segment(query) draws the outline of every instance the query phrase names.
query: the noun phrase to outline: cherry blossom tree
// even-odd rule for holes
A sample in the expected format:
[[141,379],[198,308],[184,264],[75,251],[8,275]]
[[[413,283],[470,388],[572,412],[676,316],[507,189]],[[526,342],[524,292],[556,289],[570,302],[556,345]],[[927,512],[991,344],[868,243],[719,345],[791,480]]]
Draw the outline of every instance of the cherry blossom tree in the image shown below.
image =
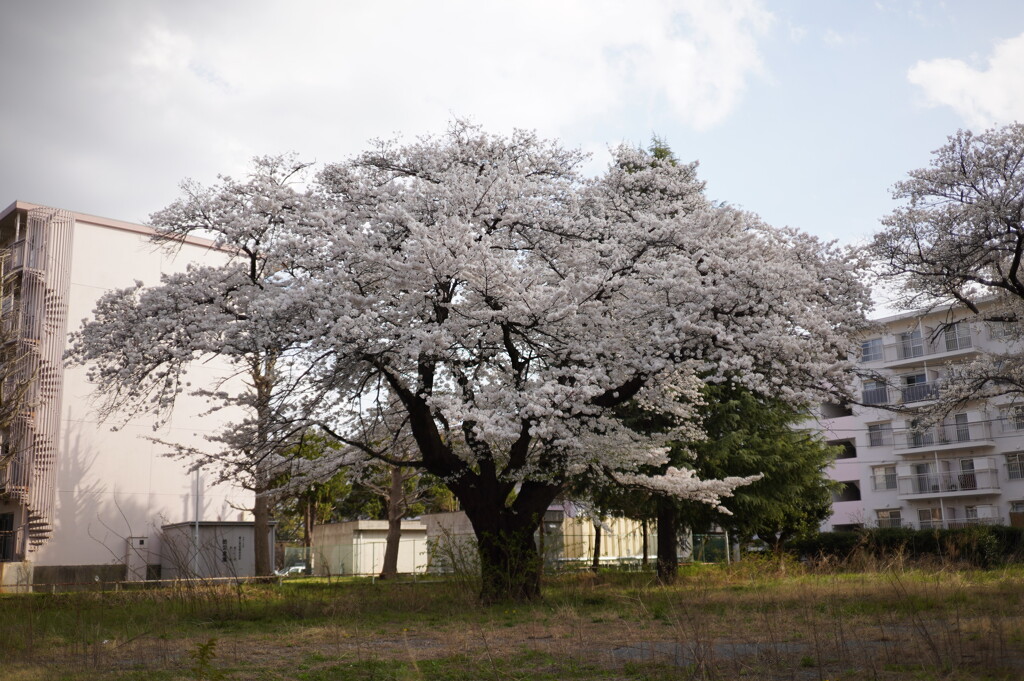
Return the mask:
[[[572,478],[593,471],[713,504],[743,480],[700,481],[688,469],[669,468],[665,475],[645,478],[638,469],[665,461],[664,441],[679,433],[662,433],[662,441],[627,428],[612,411],[629,400],[642,399],[676,414],[678,429],[691,424],[692,410],[676,395],[698,376],[707,381],[732,380],[752,390],[799,402],[825,391],[845,391],[849,332],[858,325],[867,302],[849,254],[795,231],[771,228],[749,213],[708,202],[694,165],[664,163],[643,150],[619,147],[606,174],[591,181],[580,176],[581,155],[522,131],[503,139],[458,122],[445,135],[408,144],[386,142],[348,162],[328,166],[319,176],[318,198],[337,212],[331,230],[308,229],[300,238],[308,255],[297,258],[295,283],[318,299],[326,325],[312,344],[333,356],[330,368],[319,371],[320,393],[333,390],[338,406],[366,415],[368,397],[399,405],[418,446],[417,465],[442,479],[457,497],[475,529],[481,560],[484,598],[530,598],[539,594],[539,559],[533,535],[547,506]],[[369,456],[386,456],[357,428],[337,435]]]
[[930,166],[909,172],[909,178],[895,185],[892,196],[903,203],[883,220],[884,229],[875,236],[871,249],[886,275],[902,293],[900,303],[908,309],[930,308],[948,305],[979,320],[994,324],[1008,342],[1008,352],[988,353],[974,361],[949,368],[941,397],[931,417],[949,412],[967,400],[1001,395],[1024,396],[1024,361],[1019,352],[1024,316],[1024,211],[1024,124],[1017,123],[978,134],[962,130],[949,137],[946,144],[934,152]]
[[[208,392],[210,398],[247,415],[216,438],[227,475],[250,475],[258,488],[296,435],[314,425],[346,445],[339,451],[428,471],[449,486],[474,526],[482,568],[483,599],[530,599],[540,593],[540,560],[533,536],[549,503],[577,476],[600,475],[715,505],[746,479],[700,480],[685,466],[652,476],[642,472],[667,462],[666,442],[696,440],[699,428],[688,396],[703,382],[730,382],[795,403],[846,390],[850,333],[860,325],[868,299],[851,254],[793,230],[769,228],[754,215],[707,201],[694,164],[668,162],[640,149],[617,148],[606,174],[590,180],[579,173],[583,155],[523,131],[502,138],[457,121],[446,134],[409,143],[381,142],[365,154],[324,168],[306,192],[287,185],[293,168],[284,160],[265,159],[247,181],[224,180],[211,190],[188,186],[186,198],[154,216],[158,229],[175,239],[200,229],[212,232],[228,256],[223,267],[195,268],[154,288],[111,293],[75,339],[74,360],[87,363],[110,409],[165,409],[180,390],[187,363],[214,354],[236,365],[245,390]],[[672,417],[672,427],[655,435],[632,430],[615,411],[633,399]],[[393,449],[399,432],[412,434],[413,459]]]

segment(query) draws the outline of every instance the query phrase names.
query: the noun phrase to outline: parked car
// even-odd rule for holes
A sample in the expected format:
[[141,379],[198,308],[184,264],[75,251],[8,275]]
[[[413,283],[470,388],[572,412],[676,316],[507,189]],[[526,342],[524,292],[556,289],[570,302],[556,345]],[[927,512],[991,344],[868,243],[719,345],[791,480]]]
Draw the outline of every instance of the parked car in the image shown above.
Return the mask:
[[304,562],[300,562],[280,570],[275,571],[276,575],[284,577],[285,576],[302,575],[306,574],[306,565]]

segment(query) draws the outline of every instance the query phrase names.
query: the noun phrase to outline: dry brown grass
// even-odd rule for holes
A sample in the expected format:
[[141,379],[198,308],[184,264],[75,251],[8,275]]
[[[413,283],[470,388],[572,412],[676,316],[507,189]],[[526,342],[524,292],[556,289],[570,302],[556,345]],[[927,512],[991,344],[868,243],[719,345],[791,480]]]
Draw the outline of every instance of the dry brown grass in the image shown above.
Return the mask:
[[[180,603],[160,593],[143,593],[105,601],[102,595],[66,597],[55,603],[34,596],[2,599],[0,606],[7,615],[31,614],[36,638],[31,647],[9,636],[14,645],[4,649],[5,679],[225,678],[244,679],[412,678],[579,679],[793,679],[816,681],[896,679],[1009,680],[1024,678],[1024,571],[965,571],[944,567],[887,569],[869,572],[809,571],[796,566],[757,562],[732,568],[691,568],[674,587],[660,587],[645,575],[566,576],[549,581],[544,602],[482,607],[468,593],[447,583],[326,585],[308,582],[248,590],[243,601]],[[216,655],[205,670],[189,668],[197,646],[216,638]],[[104,615],[114,605],[132,617],[116,619]],[[14,629],[2,623],[0,632],[8,636]]]

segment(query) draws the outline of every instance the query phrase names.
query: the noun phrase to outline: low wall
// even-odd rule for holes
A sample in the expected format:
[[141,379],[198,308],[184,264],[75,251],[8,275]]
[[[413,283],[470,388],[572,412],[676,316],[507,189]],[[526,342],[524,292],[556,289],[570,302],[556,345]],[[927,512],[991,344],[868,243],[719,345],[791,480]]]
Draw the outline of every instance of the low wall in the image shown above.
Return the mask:
[[28,561],[23,562],[0,562],[0,593],[13,593],[28,592],[32,590],[33,576],[33,564]]
[[104,564],[98,565],[64,566],[34,566],[32,582],[34,591],[80,591],[96,589],[111,589],[115,583],[125,581],[127,577],[125,564]]

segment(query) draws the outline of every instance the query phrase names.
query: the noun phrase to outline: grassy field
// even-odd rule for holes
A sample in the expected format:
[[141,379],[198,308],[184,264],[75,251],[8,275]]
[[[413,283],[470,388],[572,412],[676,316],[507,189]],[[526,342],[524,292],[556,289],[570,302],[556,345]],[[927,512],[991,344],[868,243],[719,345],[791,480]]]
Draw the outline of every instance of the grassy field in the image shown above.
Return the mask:
[[85,593],[15,595],[0,597],[0,659],[4,681],[140,679],[460,680],[783,679],[843,681],[900,679],[1015,680],[1024,678],[1024,567],[976,571],[948,567],[871,569],[867,571],[815,570],[754,560],[731,566],[687,566],[678,585],[662,588],[645,572],[566,575],[547,579],[542,602],[483,607],[475,602],[473,585],[466,580],[393,582],[290,580],[279,585]]

